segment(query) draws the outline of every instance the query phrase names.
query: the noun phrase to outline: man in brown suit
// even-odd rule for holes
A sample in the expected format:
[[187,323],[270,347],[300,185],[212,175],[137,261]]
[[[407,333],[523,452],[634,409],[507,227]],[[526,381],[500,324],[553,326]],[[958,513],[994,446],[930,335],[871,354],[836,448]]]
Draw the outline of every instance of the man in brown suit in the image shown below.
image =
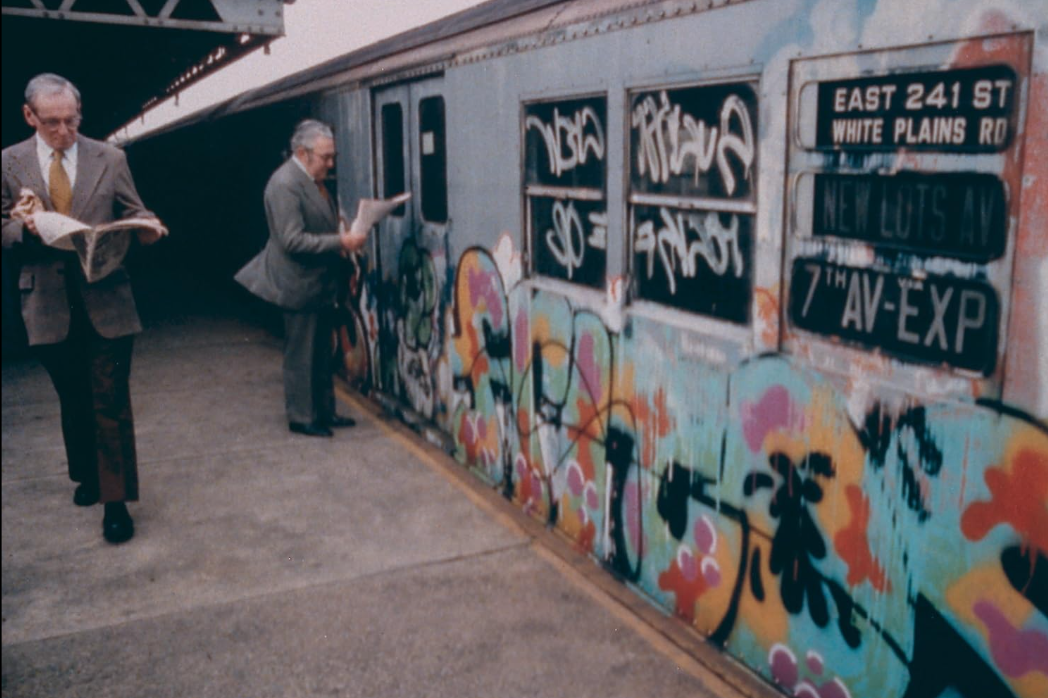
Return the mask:
[[[122,150],[78,134],[81,110],[79,90],[67,80],[54,74],[42,74],[30,80],[25,91],[24,117],[37,134],[2,151],[2,247],[18,254],[21,265],[18,287],[29,344],[46,369],[60,399],[62,428],[70,478],[78,483],[73,502],[82,507],[104,502],[103,535],[108,542],[119,543],[132,538],[135,527],[124,502],[138,500],[138,481],[134,431],[129,390],[129,378],[133,334],[142,330],[127,273],[123,266],[97,282],[88,284],[75,253],[49,248],[41,242],[33,215],[12,217],[12,209],[22,189],[29,188],[51,209],[92,225],[135,216],[152,216],[139,198]],[[138,231],[138,240],[145,245],[157,241],[159,233]]]

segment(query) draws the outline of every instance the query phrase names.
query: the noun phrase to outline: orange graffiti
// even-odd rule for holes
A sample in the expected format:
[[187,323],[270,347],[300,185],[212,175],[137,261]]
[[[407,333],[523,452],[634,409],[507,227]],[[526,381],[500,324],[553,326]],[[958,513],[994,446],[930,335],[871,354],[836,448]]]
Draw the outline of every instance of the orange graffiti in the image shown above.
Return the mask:
[[834,546],[849,569],[847,583],[851,586],[855,586],[868,579],[873,587],[879,592],[890,591],[891,585],[883,569],[871,553],[866,535],[870,516],[870,504],[859,486],[852,484],[847,486],[845,491],[852,517],[847,527],[839,531],[834,538]]
[[1037,549],[1048,553],[1048,452],[1027,447],[1019,449],[1007,467],[992,467],[985,470],[984,477],[992,498],[987,502],[975,502],[966,509],[961,519],[962,532],[971,541],[981,540],[996,524],[1005,523],[1010,525]]
[[755,291],[758,313],[761,323],[761,342],[766,346],[773,346],[777,344],[779,329],[778,321],[779,311],[779,304],[777,296],[768,288],[758,287]]
[[683,618],[690,624],[694,621],[696,602],[708,588],[706,580],[701,574],[695,575],[694,580],[690,581],[686,578],[677,561],[675,559],[671,564],[670,568],[659,574],[658,583],[660,589],[674,594],[676,598],[675,612],[677,616]]

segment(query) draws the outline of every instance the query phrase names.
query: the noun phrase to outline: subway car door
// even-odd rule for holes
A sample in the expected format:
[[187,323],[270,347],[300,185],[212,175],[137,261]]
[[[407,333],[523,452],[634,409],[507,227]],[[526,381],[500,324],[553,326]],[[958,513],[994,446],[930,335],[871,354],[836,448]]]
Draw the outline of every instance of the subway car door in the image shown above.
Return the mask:
[[437,387],[437,367],[443,348],[443,334],[441,300],[447,269],[447,229],[448,221],[445,138],[445,107],[441,77],[380,89],[374,93],[376,180],[377,195],[386,199],[408,190],[413,197],[381,222],[375,242],[380,278],[378,304],[379,316],[378,391],[409,420],[429,424],[441,421],[442,408]]

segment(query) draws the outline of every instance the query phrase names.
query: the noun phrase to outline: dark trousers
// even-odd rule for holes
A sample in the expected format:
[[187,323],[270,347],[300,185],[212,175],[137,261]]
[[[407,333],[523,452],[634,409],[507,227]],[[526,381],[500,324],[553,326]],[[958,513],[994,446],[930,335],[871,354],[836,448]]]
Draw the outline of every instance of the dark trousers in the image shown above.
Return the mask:
[[129,381],[133,336],[108,339],[100,336],[91,325],[80,303],[73,303],[70,331],[65,341],[56,344],[40,345],[33,348],[49,375],[59,397],[62,429],[70,478],[75,482],[98,486],[102,502],[138,501],[138,478],[133,419],[130,400]]
[[311,311],[284,311],[285,334],[283,372],[287,421],[305,424],[326,424],[335,414],[332,359],[333,351],[332,336],[334,325],[334,308]]

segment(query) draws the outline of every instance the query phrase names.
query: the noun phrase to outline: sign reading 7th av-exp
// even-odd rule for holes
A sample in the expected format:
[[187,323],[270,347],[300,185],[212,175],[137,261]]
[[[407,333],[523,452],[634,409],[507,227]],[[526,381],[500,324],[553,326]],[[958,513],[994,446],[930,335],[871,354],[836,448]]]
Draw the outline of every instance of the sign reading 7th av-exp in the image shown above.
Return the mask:
[[898,74],[875,77],[823,82],[818,83],[816,146],[822,148],[867,151],[915,150],[963,152],[998,152],[1007,147],[1013,134],[1017,83],[1016,73],[1005,64],[947,71]]

